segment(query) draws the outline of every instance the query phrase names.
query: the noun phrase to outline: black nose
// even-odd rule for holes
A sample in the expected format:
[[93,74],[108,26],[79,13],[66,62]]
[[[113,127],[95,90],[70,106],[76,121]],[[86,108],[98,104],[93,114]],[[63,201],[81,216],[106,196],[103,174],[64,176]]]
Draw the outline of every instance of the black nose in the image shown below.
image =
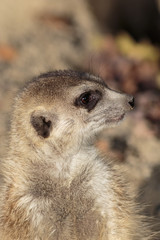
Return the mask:
[[128,102],[132,109],[134,108],[134,97],[130,97],[130,100]]

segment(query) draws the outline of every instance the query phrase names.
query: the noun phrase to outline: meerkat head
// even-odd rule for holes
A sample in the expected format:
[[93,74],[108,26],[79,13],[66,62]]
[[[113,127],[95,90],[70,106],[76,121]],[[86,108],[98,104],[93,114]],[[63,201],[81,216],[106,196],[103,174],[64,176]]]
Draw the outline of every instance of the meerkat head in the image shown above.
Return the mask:
[[58,149],[61,151],[65,151],[65,149],[73,149],[79,147],[84,142],[101,130],[105,128],[117,125],[124,117],[127,111],[133,108],[134,104],[133,97],[128,95],[117,92],[108,88],[101,78],[86,73],[82,73],[71,71],[56,71],[41,75],[27,85],[17,98],[13,120],[13,127],[14,134],[19,137],[19,142],[26,138],[29,144],[36,144],[41,148],[45,143],[54,148],[52,149]]

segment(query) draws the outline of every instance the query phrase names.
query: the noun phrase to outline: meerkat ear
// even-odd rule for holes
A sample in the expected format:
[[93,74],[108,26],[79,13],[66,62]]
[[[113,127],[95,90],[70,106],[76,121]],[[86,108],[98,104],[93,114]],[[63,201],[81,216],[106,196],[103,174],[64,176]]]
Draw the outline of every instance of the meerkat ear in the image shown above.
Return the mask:
[[40,112],[42,113],[38,112],[33,112],[31,115],[31,123],[34,128],[39,136],[43,137],[44,138],[48,138],[50,135],[50,133],[52,129],[52,122],[47,115],[47,114]]

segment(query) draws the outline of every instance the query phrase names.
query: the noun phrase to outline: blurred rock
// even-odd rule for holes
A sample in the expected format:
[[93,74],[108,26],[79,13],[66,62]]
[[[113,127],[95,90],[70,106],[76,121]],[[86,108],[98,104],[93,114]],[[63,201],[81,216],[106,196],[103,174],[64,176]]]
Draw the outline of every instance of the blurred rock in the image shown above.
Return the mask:
[[16,56],[17,58],[17,53],[16,49],[10,46],[6,45],[0,45],[0,61],[9,62],[15,60]]
[[116,34],[121,31],[125,31],[129,33],[133,36],[135,40],[150,39],[152,42],[160,44],[160,13],[159,0],[122,0],[124,1],[118,0],[98,0],[100,1],[92,0],[88,0],[92,9],[100,24],[103,30],[111,33]]

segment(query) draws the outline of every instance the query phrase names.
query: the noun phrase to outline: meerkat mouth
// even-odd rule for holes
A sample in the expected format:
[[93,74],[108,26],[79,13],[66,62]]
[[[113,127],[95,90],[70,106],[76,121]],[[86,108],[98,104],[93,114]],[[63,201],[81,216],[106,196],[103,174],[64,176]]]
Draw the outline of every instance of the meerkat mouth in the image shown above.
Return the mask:
[[125,113],[121,115],[117,120],[118,121],[122,121],[124,119],[125,115]]
[[124,117],[125,117],[125,113],[124,113],[118,117],[110,118],[112,119],[108,119],[104,122],[109,123],[118,123],[122,121],[123,121]]

